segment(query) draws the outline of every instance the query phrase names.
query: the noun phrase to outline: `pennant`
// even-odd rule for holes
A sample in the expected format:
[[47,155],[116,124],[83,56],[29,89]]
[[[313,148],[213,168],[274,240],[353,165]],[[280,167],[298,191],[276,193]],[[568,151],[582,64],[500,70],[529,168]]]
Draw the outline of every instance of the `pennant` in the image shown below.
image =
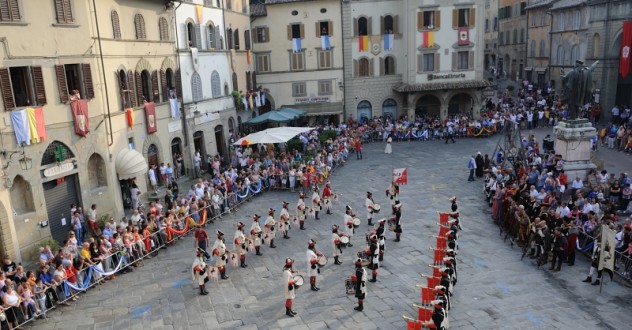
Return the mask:
[[171,114],[172,119],[179,119],[179,106],[177,98],[170,98],[169,100],[170,104]]
[[598,271],[603,269],[613,271],[614,269],[615,253],[616,239],[615,235],[616,235],[615,231],[611,229],[606,225],[602,225],[601,236],[602,236],[600,248],[600,254],[599,258]]
[[42,107],[37,107],[39,108],[35,108],[35,114],[37,130],[40,140],[41,141],[45,141],[47,137],[46,130],[46,125],[44,117],[44,115]]
[[157,130],[157,123],[155,109],[155,103],[153,102],[147,102],[145,103],[144,103],[146,119],[146,123],[147,131],[148,134],[152,134],[156,132]]
[[419,307],[418,310],[418,320],[423,322],[428,321],[431,319],[432,315],[432,310],[427,309],[422,307]]
[[201,4],[197,4],[199,5],[196,5],[196,16],[198,24],[200,24],[202,23],[203,13],[203,6]]
[[439,236],[446,236],[448,232],[449,228],[445,226],[440,226]]
[[623,79],[628,76],[630,69],[630,58],[632,47],[632,21],[623,22],[623,28],[621,40],[621,47],[619,69],[619,73]]
[[393,172],[393,181],[398,185],[407,185],[407,168],[400,168],[398,169],[394,169]]
[[89,132],[89,119],[88,106],[87,100],[83,99],[79,99],[71,102],[70,104],[74,119],[75,133],[80,136],[85,137]]
[[359,39],[359,52],[365,52],[369,51],[369,37],[367,36],[360,36]]
[[458,45],[461,46],[466,46],[470,44],[469,37],[469,28],[467,27],[459,27],[458,32]]
[[429,48],[434,47],[434,32],[432,31],[426,31],[422,32],[422,46],[425,48]]
[[134,119],[133,108],[129,108],[127,109],[126,110],[126,118],[128,126],[131,129],[133,129],[134,123]]
[[292,48],[294,53],[298,53],[302,51],[301,38],[293,38],[292,41]]
[[422,328],[422,324],[420,321],[416,320],[407,320],[407,330],[421,330]]
[[26,110],[22,109],[24,110],[19,110],[11,111],[10,114],[15,135],[16,135],[17,144],[20,146],[26,145],[30,145],[30,140],[31,140],[29,127],[28,127]]
[[421,290],[421,303],[428,306],[435,297],[434,292],[432,288],[422,287]]
[[246,56],[248,66],[249,65],[251,64],[251,50],[249,49],[248,48]]
[[393,50],[394,42],[394,34],[386,34],[382,37],[384,37],[384,45],[383,47],[385,51],[389,51]]
[[[440,250],[436,249],[438,250],[434,250],[434,263],[435,265],[440,264],[443,262],[443,259],[445,255],[445,251],[444,250]],[[434,287],[433,285],[432,287]]]
[[330,39],[329,35],[321,35],[321,46],[322,50],[327,50],[331,49],[330,43]]
[[28,107],[26,110],[28,126],[30,133],[31,137],[30,139],[31,143],[36,143],[40,142],[39,134],[38,133],[36,120],[34,108]]

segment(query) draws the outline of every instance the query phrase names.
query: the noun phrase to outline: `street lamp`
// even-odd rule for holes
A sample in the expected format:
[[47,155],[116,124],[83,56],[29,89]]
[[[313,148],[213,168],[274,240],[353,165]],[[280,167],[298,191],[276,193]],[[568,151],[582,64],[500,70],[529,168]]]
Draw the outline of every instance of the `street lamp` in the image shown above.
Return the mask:
[[25,156],[24,145],[22,145],[20,150],[16,151],[10,150],[0,150],[0,155],[2,155],[5,159],[5,161],[8,156],[8,162],[3,166],[3,170],[7,169],[12,161],[12,157],[16,154],[22,155],[22,157],[19,161],[22,170],[27,170],[32,168],[32,159]]

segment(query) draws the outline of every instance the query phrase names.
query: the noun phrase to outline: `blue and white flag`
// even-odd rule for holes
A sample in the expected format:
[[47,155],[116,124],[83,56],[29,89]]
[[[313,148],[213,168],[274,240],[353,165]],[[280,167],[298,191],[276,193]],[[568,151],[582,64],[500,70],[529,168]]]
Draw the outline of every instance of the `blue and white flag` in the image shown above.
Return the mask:
[[385,34],[384,37],[384,47],[383,47],[385,51],[389,51],[393,50],[394,42],[394,34]]
[[292,48],[294,53],[298,53],[302,51],[301,39],[299,38],[293,38],[292,41]]
[[330,43],[330,37],[327,35],[321,35],[321,46],[322,50],[328,50],[331,48]]

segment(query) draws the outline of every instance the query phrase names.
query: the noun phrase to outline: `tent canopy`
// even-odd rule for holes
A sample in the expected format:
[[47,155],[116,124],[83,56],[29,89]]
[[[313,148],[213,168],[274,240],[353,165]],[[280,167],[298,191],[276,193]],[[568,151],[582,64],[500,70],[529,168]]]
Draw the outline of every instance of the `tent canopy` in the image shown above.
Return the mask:
[[300,116],[304,116],[306,113],[306,111],[298,109],[287,107],[282,107],[282,108],[278,110],[281,112],[289,113]]
[[251,125],[266,123],[268,122],[279,123],[284,123],[294,119],[298,117],[298,115],[293,114],[285,112],[277,111],[269,111],[264,114],[251,119],[245,123]]
[[148,170],[148,166],[146,161],[142,154],[135,150],[127,149],[122,149],[117,155],[115,161],[115,169],[117,173],[120,180],[130,179],[136,177],[142,176],[146,174]]
[[266,144],[270,143],[284,143],[288,141],[297,135],[301,133],[313,130],[315,128],[305,127],[277,127],[275,128],[270,128],[263,131],[256,132],[248,135],[240,139],[233,144],[236,145]]

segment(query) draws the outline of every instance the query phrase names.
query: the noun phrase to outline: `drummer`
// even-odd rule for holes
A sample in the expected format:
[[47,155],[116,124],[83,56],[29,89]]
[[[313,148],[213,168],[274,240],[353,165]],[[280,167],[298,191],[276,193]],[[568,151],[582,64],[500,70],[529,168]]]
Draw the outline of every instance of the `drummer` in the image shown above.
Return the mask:
[[354,233],[354,220],[355,214],[352,213],[352,208],[348,205],[347,204],[345,208],[344,223],[343,227],[346,228],[344,232],[345,236],[349,237],[349,242],[347,245],[352,248],[351,238],[353,237]]
[[282,203],[282,209],[280,213],[280,231],[282,232],[284,240],[285,239],[289,239],[288,233],[290,226],[290,215],[288,209],[288,205],[290,204],[284,201]]
[[369,249],[368,254],[370,261],[369,267],[372,271],[372,279],[368,282],[377,282],[377,271],[379,267],[379,259],[380,251],[379,246],[377,241],[378,239],[376,235],[371,235],[369,242]]
[[394,182],[396,181],[392,181],[389,187],[386,191],[386,196],[390,198],[390,201],[391,205],[396,205],[399,201],[399,186]]
[[297,313],[292,310],[292,304],[296,294],[297,287],[294,282],[293,273],[295,272],[292,268],[294,260],[290,258],[286,258],[282,276],[282,284],[284,287],[285,304],[286,312],[286,316],[294,317]]
[[246,257],[246,238],[244,234],[244,230],[245,226],[241,221],[237,225],[237,229],[234,235],[234,250],[236,250],[238,255],[239,255],[241,268],[245,268],[249,266],[245,263]]
[[379,249],[379,261],[383,261],[383,258],[385,250],[385,225],[386,219],[384,218],[379,220],[377,229],[376,230],[376,235],[378,239]]
[[316,242],[311,239],[308,242],[308,248],[306,252],[306,259],[308,267],[307,274],[309,273],[311,290],[313,291],[317,291],[320,289],[316,285],[316,280],[317,276],[320,271],[318,263],[318,255],[315,249]]
[[362,259],[356,259],[355,264],[356,269],[355,270],[355,296],[358,300],[358,306],[354,308],[354,310],[363,311],[363,301],[365,298],[367,289],[366,287],[366,283],[368,276],[366,269],[362,265]]
[[206,251],[198,247],[196,251],[196,257],[193,262],[192,267],[192,277],[194,281],[198,284],[200,291],[200,295],[206,295],[210,292],[206,291],[205,285],[208,280],[207,264],[204,261]]
[[313,189],[312,200],[312,209],[315,213],[315,218],[316,220],[320,220],[319,216],[319,212],[321,209],[321,201],[319,193],[319,189],[317,184],[315,184]]
[[300,228],[300,230],[305,230],[304,226],[306,215],[306,206],[304,201],[305,195],[302,193],[300,193],[296,208],[296,216],[299,222]]
[[365,202],[365,204],[367,211],[368,225],[370,226],[374,225],[372,223],[373,215],[374,211],[373,208],[375,204],[373,198],[372,199],[372,194],[371,192],[367,192],[367,196]]
[[264,223],[264,231],[265,235],[269,238],[270,244],[270,248],[277,248],[274,244],[274,240],[276,235],[275,229],[276,225],[277,222],[275,221],[274,216],[275,210],[271,208],[268,211],[268,216],[265,222]]
[[253,241],[257,257],[258,256],[262,256],[261,252],[260,251],[260,247],[262,242],[261,238],[262,234],[262,230],[259,223],[260,216],[254,213],[253,218],[253,222],[251,226],[250,231],[251,238]]
[[401,221],[401,210],[402,204],[398,203],[392,206],[393,211],[393,215],[395,219],[395,230],[394,230],[396,237],[394,241],[396,242],[400,242],[401,232],[402,234]]
[[341,261],[339,259],[342,253],[340,236],[338,232],[339,227],[336,225],[332,225],[332,248],[334,260],[335,265],[340,265]]
[[330,181],[327,181],[322,193],[322,202],[324,203],[326,210],[326,214],[331,215],[332,201],[332,193],[330,185]]

